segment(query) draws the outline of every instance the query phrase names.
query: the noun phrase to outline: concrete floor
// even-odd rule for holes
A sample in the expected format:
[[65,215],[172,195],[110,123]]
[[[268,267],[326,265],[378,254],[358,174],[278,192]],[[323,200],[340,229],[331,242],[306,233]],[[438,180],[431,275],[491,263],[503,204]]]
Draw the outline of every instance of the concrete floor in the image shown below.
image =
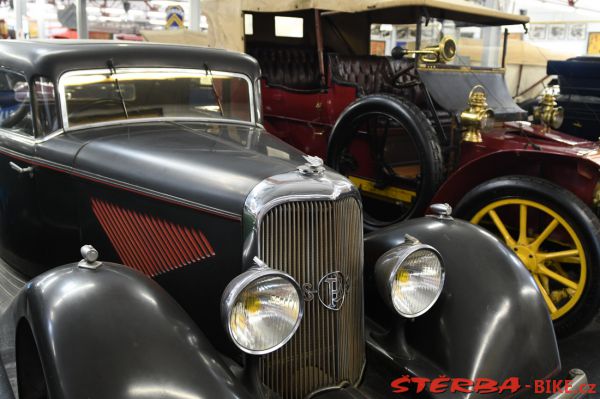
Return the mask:
[[[563,370],[568,370],[574,368],[579,368],[586,372],[589,383],[593,383],[598,384],[597,392],[600,388],[600,314],[587,328],[569,337],[559,341],[559,348],[562,362]],[[600,399],[600,393],[588,396],[592,399]]]
[[13,298],[25,283],[25,278],[21,276],[7,265],[1,258],[0,261],[0,313],[3,312]]

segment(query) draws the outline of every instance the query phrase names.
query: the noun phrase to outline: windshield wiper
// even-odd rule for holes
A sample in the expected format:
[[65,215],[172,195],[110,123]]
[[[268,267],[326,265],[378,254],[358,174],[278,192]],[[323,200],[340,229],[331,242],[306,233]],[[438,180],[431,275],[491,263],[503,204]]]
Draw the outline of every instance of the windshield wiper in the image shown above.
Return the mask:
[[223,108],[222,104],[221,99],[216,89],[214,84],[214,80],[211,69],[210,68],[207,63],[204,63],[205,72],[206,76],[207,76],[211,78],[211,86],[213,94],[216,100],[220,115],[223,116]]
[[118,79],[115,77],[116,73],[116,69],[114,65],[114,63],[112,59],[107,60],[107,65],[108,67],[110,72],[110,76],[114,78],[115,85],[120,98],[123,111],[126,119],[128,119],[128,114],[125,101],[124,98]]

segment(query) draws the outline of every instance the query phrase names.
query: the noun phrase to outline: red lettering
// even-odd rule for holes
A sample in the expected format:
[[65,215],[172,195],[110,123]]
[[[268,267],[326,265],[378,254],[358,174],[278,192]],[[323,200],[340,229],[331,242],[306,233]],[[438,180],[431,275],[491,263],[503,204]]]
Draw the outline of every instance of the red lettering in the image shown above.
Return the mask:
[[405,383],[409,383],[411,382],[411,378],[407,375],[405,375],[393,381],[392,380],[391,386],[393,390],[394,393],[404,393],[409,391],[408,387],[404,386]]
[[497,382],[491,379],[487,378],[478,378],[475,380],[475,384],[474,391],[478,393],[483,394],[494,393],[498,391],[498,386]]
[[575,393],[577,392],[573,390],[572,380],[567,380],[566,379],[565,384],[564,392],[568,394]]
[[416,393],[419,393],[423,392],[430,381],[428,378],[418,377],[414,377],[413,379],[412,377],[412,382],[416,384]]
[[562,387],[562,381],[552,380],[551,381],[551,391],[546,393],[564,393],[564,389]]
[[431,381],[430,387],[429,389],[431,393],[442,393],[448,390],[448,383],[450,380],[450,378],[443,376],[439,376],[441,377],[436,378]]
[[535,380],[534,387],[534,393],[539,394],[544,393],[546,392],[545,387],[545,381],[543,380]]
[[510,377],[503,382],[499,388],[499,393],[504,393],[505,391],[509,391],[510,393],[514,393],[518,392],[521,388],[521,386],[517,377]]
[[451,383],[450,392],[453,393],[458,393],[456,392],[465,393],[469,393],[473,392],[472,388],[474,384],[472,380],[464,378],[454,378]]
[[582,392],[584,393],[591,394],[596,394],[598,393],[596,389],[597,385],[598,384],[586,384],[588,385],[584,387],[587,388],[586,392]]

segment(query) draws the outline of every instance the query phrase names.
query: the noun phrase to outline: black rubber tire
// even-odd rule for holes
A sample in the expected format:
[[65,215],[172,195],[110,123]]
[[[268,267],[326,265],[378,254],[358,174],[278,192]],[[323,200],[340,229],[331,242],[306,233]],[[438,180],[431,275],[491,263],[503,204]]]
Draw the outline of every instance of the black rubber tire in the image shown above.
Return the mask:
[[477,212],[490,203],[504,199],[518,198],[531,200],[541,204],[551,209],[564,218],[581,241],[586,258],[587,272],[586,283],[581,298],[569,312],[553,321],[556,333],[559,337],[564,337],[582,329],[593,320],[600,306],[600,222],[598,218],[587,205],[571,192],[564,188],[541,178],[526,176],[507,176],[490,180],[479,185],[464,196],[454,211],[454,216],[470,221]]
[[339,117],[329,138],[327,162],[329,166],[339,171],[339,159],[341,152],[351,138],[352,128],[359,119],[370,113],[386,114],[395,119],[406,129],[419,153],[418,155],[421,162],[421,184],[413,207],[403,218],[389,222],[368,221],[365,216],[365,226],[368,231],[394,224],[401,220],[420,215],[427,209],[433,196],[444,179],[444,163],[439,138],[429,119],[417,106],[410,102],[397,97],[381,94],[363,96],[350,104]]

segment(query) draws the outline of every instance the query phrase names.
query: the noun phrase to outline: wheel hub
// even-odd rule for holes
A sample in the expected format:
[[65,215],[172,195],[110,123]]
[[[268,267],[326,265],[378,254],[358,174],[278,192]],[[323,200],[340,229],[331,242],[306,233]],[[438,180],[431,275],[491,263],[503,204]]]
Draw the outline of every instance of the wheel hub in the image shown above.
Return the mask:
[[537,251],[536,251],[525,245],[516,245],[513,249],[522,262],[530,272],[535,273],[538,271],[538,267],[539,263],[537,257],[536,258]]

